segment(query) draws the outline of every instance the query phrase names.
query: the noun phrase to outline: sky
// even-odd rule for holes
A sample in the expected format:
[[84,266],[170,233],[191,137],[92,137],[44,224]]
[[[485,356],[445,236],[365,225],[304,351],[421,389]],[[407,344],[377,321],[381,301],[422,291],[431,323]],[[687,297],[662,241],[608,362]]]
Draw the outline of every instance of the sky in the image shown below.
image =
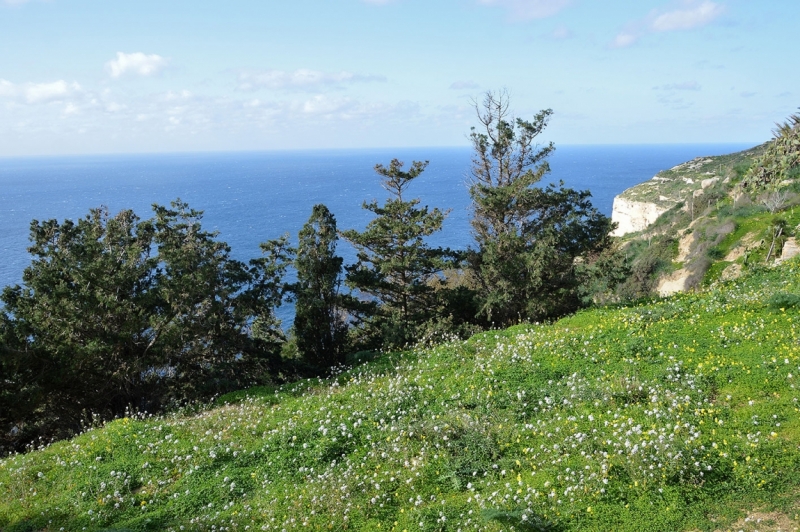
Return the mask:
[[507,90],[515,117],[530,118],[540,109],[554,110],[543,139],[558,144],[759,143],[769,139],[774,126],[800,107],[800,41],[796,37],[800,0],[77,0],[0,0],[0,156],[205,151],[316,149],[468,145],[469,128],[477,124],[474,104],[488,91]]

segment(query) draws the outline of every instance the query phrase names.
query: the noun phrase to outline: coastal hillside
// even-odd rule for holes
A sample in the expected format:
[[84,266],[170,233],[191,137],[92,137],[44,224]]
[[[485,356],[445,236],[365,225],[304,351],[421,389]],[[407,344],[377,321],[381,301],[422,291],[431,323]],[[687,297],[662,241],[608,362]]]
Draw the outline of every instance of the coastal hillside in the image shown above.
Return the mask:
[[770,189],[743,186],[744,179],[769,147],[769,142],[744,151],[722,156],[699,157],[659,173],[651,179],[628,189],[615,197],[612,218],[617,227],[613,234],[619,238],[633,272],[623,288],[626,297],[638,297],[656,294],[664,296],[709,285],[718,280],[734,278],[753,265],[773,264],[795,256],[800,250],[796,238],[800,220],[800,209],[795,209],[800,200],[800,167],[789,171],[782,182]]
[[761,145],[744,151],[726,155],[699,157],[660,172],[649,180],[634,186],[615,197],[611,215],[618,226],[614,234],[620,236],[644,230],[655,221],[659,216],[680,204],[692,209],[692,203],[696,202],[698,208],[702,207],[702,198],[709,188],[731,189],[731,182],[738,181],[757,156],[763,154],[765,145]]
[[68,440],[0,461],[0,529],[5,532],[75,530],[433,530],[533,531],[793,530],[797,528],[800,486],[800,424],[797,383],[800,371],[800,263],[788,261],[776,267],[752,267],[739,278],[705,290],[633,306],[587,310],[549,325],[522,325],[431,348],[385,354],[326,380],[308,380],[276,388],[256,388],[223,396],[214,404],[163,417],[133,416],[117,420]]

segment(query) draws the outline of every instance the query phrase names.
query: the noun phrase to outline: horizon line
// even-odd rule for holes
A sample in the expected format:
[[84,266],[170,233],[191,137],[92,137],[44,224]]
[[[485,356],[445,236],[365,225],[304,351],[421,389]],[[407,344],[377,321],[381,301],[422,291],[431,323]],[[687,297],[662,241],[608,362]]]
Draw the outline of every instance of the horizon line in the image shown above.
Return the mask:
[[[431,146],[404,146],[329,148],[276,148],[229,150],[187,150],[163,151],[100,152],[62,153],[16,155],[8,155],[0,154],[0,161],[27,159],[37,159],[83,157],[114,157],[137,156],[177,156],[200,155],[222,155],[280,153],[302,153],[341,152],[401,150],[471,149],[470,145],[433,145]],[[556,145],[556,152],[559,147],[593,147],[648,146],[744,146],[756,147],[769,141],[760,141],[674,142],[667,142],[657,143],[653,142],[595,143],[563,143]]]

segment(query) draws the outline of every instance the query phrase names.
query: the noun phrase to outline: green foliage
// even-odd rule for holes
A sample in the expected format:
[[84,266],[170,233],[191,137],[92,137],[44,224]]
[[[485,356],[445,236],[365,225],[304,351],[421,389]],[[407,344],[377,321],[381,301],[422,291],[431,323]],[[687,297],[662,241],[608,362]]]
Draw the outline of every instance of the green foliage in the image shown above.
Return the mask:
[[578,289],[578,294],[581,298],[582,303],[587,306],[593,303],[602,304],[614,303],[620,300],[620,293],[619,289],[633,274],[630,262],[627,257],[628,251],[615,244],[607,247],[590,262],[581,261],[574,265],[582,282]]
[[663,235],[657,235],[648,241],[642,240],[633,241],[625,248],[626,262],[629,266],[629,274],[626,279],[617,286],[616,292],[622,300],[633,301],[643,298],[653,296],[659,275],[672,269],[672,260],[675,255],[677,240]]
[[[155,218],[142,222],[132,211],[123,211],[112,218],[105,209],[95,209],[79,220],[31,222],[31,264],[23,273],[23,286],[6,287],[0,298],[4,304],[0,332],[3,348],[0,358],[0,428],[3,448],[17,448],[35,438],[62,437],[78,429],[93,416],[102,420],[121,415],[128,409],[156,411],[169,404],[184,402],[255,383],[267,373],[275,344],[273,307],[282,297],[275,278],[282,276],[285,265],[268,259],[255,260],[249,267],[230,258],[230,248],[200,227],[202,213],[177,200],[171,209],[154,205]],[[259,338],[248,334],[254,321],[265,333]]]
[[209,409],[194,413],[120,419],[50,447],[0,460],[0,530],[200,530],[328,530],[452,530],[498,532],[509,529],[570,531],[737,530],[750,511],[771,512],[795,528],[800,478],[799,420],[800,324],[796,294],[800,294],[800,264],[793,260],[775,268],[755,268],[743,278],[702,291],[632,306],[585,310],[551,325],[523,325],[481,333],[470,340],[399,353],[361,354],[372,361],[325,381],[316,379],[228,394]]
[[776,309],[781,309],[796,308],[800,307],[800,295],[782,292],[774,293],[769,299],[767,304]]
[[743,180],[750,170],[752,166],[752,161],[744,161],[734,165],[732,168],[735,180],[739,181]]
[[543,110],[530,121],[508,118],[508,95],[487,93],[481,105],[475,104],[482,130],[473,129],[470,136],[473,147],[472,181],[470,192],[473,202],[472,226],[478,249],[470,254],[470,265],[477,279],[482,313],[489,321],[503,325],[525,320],[534,321],[562,315],[581,307],[582,268],[575,268],[576,261],[591,262],[610,244],[611,221],[591,206],[589,192],[549,185],[545,188],[534,187],[549,171],[547,158],[554,149],[553,143],[540,147],[534,142],[546,126],[553,111]]
[[795,172],[800,165],[800,114],[791,114],[785,123],[777,125],[773,140],[768,144],[764,154],[755,159],[752,166],[745,176],[742,185],[746,188],[775,191],[782,186],[781,182],[787,179],[790,173]]
[[348,325],[342,311],[342,296],[339,291],[342,271],[342,258],[334,254],[338,237],[335,217],[323,204],[313,206],[311,216],[300,232],[296,257],[294,263],[297,274],[297,282],[290,288],[295,304],[294,332],[297,349],[307,363],[322,370],[344,362],[344,351]]
[[454,254],[448,250],[430,247],[424,240],[440,230],[447,213],[437,208],[419,207],[420,199],[404,199],[403,194],[414,179],[424,171],[427,162],[414,161],[408,171],[403,170],[403,163],[394,158],[388,167],[376,165],[375,170],[382,178],[382,185],[391,195],[381,207],[376,201],[363,203],[363,208],[377,215],[362,232],[350,229],[341,233],[356,249],[358,262],[347,268],[346,283],[367,299],[352,308],[356,316],[360,343],[366,347],[400,347],[413,341],[417,327],[435,316],[438,304],[437,285],[443,270],[454,267]]
[[709,259],[714,260],[721,260],[725,255],[724,251],[717,247],[718,246],[714,246],[707,249],[706,253]]

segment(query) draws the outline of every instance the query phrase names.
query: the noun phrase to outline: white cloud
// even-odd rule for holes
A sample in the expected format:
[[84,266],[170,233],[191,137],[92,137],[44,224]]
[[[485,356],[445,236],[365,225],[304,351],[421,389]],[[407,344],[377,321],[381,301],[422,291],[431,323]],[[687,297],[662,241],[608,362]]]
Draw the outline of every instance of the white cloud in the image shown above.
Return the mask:
[[0,98],[13,98],[16,94],[16,88],[14,84],[4,79],[0,79]]
[[621,48],[629,46],[637,42],[639,38],[639,36],[631,32],[619,32],[611,43],[611,47],[616,48]]
[[168,62],[165,58],[156,54],[152,54],[148,55],[140,52],[130,53],[117,52],[117,56],[115,60],[108,61],[106,64],[106,70],[112,78],[118,78],[127,74],[133,74],[141,76],[150,76],[157,75],[167,66]]
[[648,33],[690,30],[704,26],[712,22],[724,13],[726,7],[722,5],[709,0],[681,0],[679,8],[662,8],[653,10],[644,18],[631,23],[622,31],[618,33],[609,45],[613,48],[623,48],[633,45]]
[[708,0],[706,0],[695,6],[688,6],[683,9],[677,9],[663,13],[655,17],[651,24],[653,31],[661,32],[666,31],[686,30],[706,25],[721,15],[724,11],[723,6]]
[[546,18],[556,14],[571,4],[573,0],[478,0],[478,4],[501,7],[506,9],[510,12],[512,20],[529,20]]
[[30,83],[16,84],[4,79],[0,79],[0,98],[15,100],[21,103],[36,104],[47,103],[57,101],[63,101],[83,94],[83,90],[80,85],[76,82],[69,83],[63,80],[41,83]]
[[81,91],[80,85],[75,82],[69,84],[63,80],[49,83],[29,84],[24,87],[25,100],[29,103],[41,103],[53,101],[61,101]]
[[345,71],[334,73],[329,73],[307,69],[299,69],[294,71],[270,70],[240,73],[238,89],[245,91],[252,91],[260,89],[302,89],[309,90],[316,89],[326,86],[334,86],[344,84],[362,82],[381,82],[386,80],[384,76],[358,74]]

